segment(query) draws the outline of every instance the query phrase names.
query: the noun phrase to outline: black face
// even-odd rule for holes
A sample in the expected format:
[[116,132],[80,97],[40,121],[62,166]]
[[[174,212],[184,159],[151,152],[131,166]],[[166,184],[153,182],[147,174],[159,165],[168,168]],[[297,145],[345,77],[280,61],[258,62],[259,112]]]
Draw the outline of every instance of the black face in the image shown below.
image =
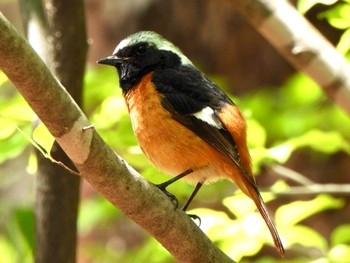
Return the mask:
[[115,54],[113,55],[117,57],[118,63],[114,64],[118,71],[120,81],[120,85],[124,93],[131,89],[143,76],[149,72],[166,68],[170,68],[178,66],[182,63],[179,56],[173,52],[166,50],[161,50],[157,49],[155,45],[145,42],[140,42],[131,46],[127,46],[120,50]]

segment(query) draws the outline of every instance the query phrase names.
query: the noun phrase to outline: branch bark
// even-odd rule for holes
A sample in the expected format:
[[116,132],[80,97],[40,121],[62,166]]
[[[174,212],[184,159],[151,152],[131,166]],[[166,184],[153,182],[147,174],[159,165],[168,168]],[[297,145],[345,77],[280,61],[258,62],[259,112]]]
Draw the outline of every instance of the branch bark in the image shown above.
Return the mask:
[[180,262],[233,262],[223,252],[219,250],[183,211],[179,209],[175,209],[173,204],[160,190],[149,183],[106,145],[94,129],[83,130],[84,127],[90,125],[89,121],[59,82],[52,75],[46,66],[34,51],[5,18],[0,13],[0,67],[16,87],[59,143],[85,179],[113,204],[152,235]]
[[341,54],[337,52],[333,46],[286,0],[225,0],[246,19],[262,36],[266,38],[287,61],[297,69],[308,75],[318,83],[331,100],[350,114],[350,65]]

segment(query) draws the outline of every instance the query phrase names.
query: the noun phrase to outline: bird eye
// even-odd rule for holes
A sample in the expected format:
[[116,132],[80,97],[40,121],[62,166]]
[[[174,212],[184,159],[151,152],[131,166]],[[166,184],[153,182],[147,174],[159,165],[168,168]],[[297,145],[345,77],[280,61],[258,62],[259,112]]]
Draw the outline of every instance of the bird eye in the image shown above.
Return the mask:
[[141,54],[145,53],[146,50],[148,45],[147,43],[144,43],[142,44],[138,46],[137,46],[136,50],[136,54],[140,55]]

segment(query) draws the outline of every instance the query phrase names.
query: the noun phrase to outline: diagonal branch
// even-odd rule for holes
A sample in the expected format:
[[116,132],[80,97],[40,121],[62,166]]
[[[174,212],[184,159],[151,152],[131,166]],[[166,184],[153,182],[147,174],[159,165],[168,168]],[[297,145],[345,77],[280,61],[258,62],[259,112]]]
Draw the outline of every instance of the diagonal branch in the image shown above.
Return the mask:
[[9,22],[0,13],[0,67],[17,88],[74,163],[83,177],[113,204],[152,235],[180,262],[233,262],[224,253],[219,250],[185,213],[178,209],[174,210],[174,206],[161,191],[149,183],[110,149],[103,141],[93,128],[82,131],[84,127],[90,125],[89,121],[59,82],[52,75],[43,62],[25,40],[20,36]]
[[341,54],[337,52],[333,46],[286,0],[225,0],[236,10],[263,36],[268,40],[285,59],[297,69],[305,73],[318,83],[331,100],[339,106],[343,108],[349,115],[350,111],[350,65]]

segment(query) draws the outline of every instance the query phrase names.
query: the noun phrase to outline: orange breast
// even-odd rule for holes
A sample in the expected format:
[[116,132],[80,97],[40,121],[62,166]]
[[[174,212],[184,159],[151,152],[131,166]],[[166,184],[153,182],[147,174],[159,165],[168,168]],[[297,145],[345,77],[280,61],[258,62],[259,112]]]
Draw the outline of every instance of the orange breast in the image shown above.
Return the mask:
[[170,113],[163,108],[161,104],[161,99],[156,91],[152,82],[151,83],[152,73],[145,76],[125,97],[126,102],[132,122],[133,129],[142,150],[149,160],[159,169],[171,175],[177,175],[191,168],[196,171],[185,177],[187,181],[194,183],[206,179],[212,180],[218,179],[220,175],[225,176],[217,168],[218,164],[223,162],[225,158],[204,141],[184,126],[172,118]]

